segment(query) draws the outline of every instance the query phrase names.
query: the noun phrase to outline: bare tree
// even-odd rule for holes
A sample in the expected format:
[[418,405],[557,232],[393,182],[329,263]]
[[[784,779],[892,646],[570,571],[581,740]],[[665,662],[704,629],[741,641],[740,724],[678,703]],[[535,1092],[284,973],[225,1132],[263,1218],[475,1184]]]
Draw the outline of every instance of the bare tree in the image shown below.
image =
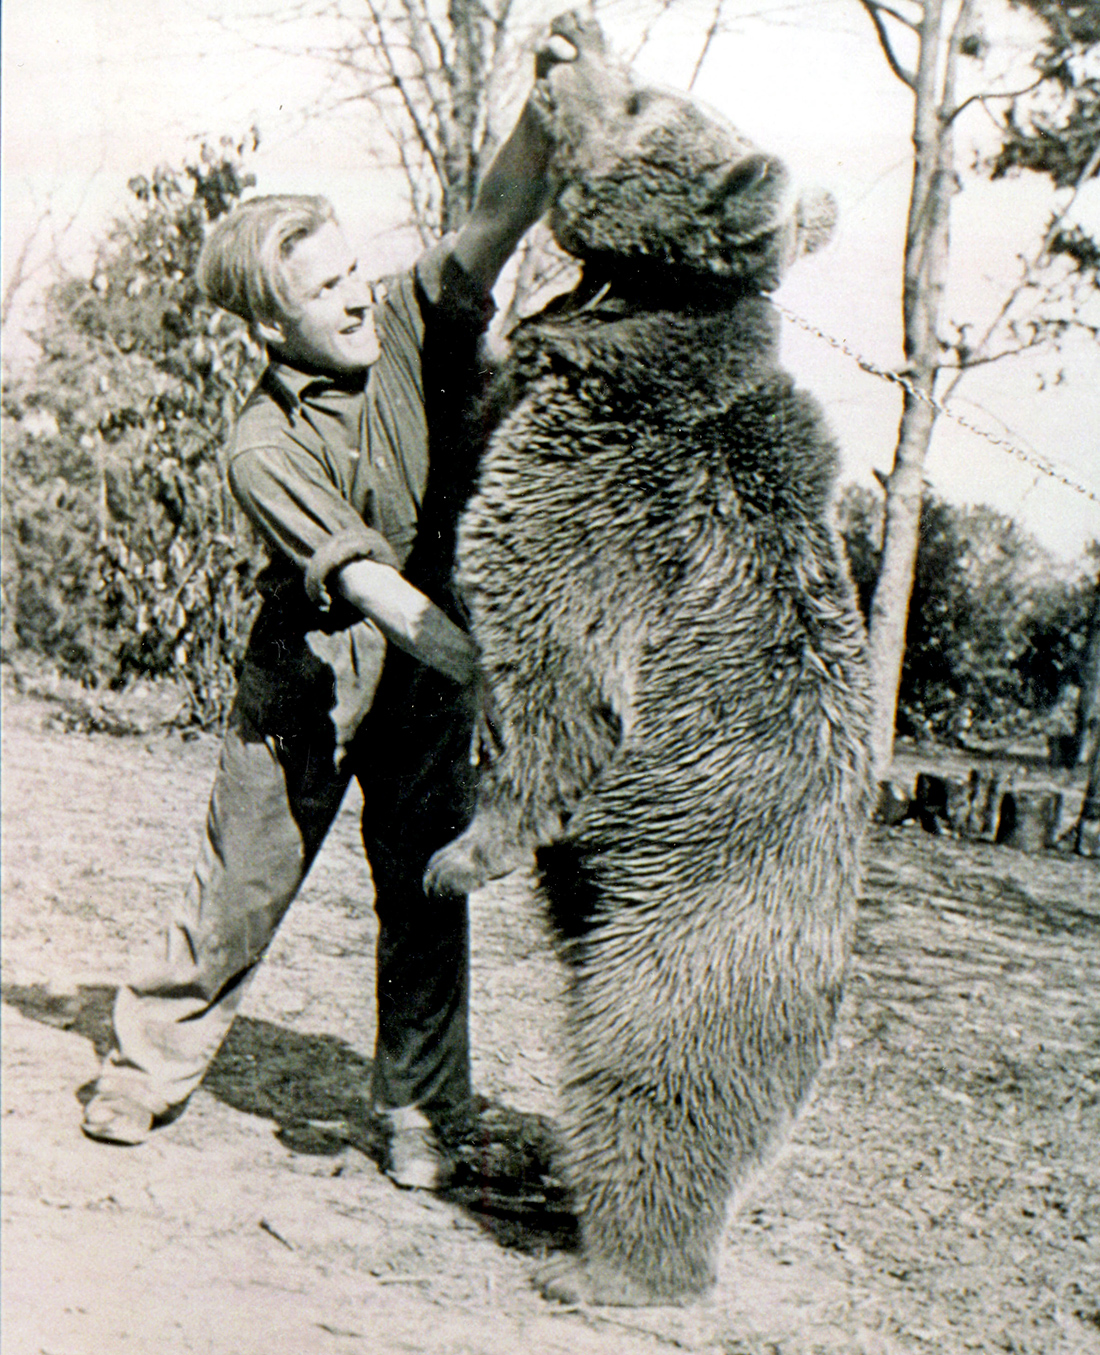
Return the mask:
[[[923,469],[937,413],[931,399],[941,358],[939,337],[950,245],[950,201],[956,187],[953,132],[959,40],[969,15],[972,0],[923,0],[916,18],[873,0],[860,0],[873,23],[891,71],[913,91],[915,103],[913,131],[914,166],[904,254],[903,335],[907,378],[893,468],[887,480],[882,561],[871,604],[870,627],[874,715],[873,748],[876,770],[884,776],[892,758],[895,715],[904,651],[906,622],[913,585],[923,490]],[[889,19],[913,31],[919,40],[916,71],[907,70],[898,56],[887,23]]]
[[355,35],[335,57],[378,113],[409,184],[415,220],[424,232],[448,231],[459,227],[473,205],[481,171],[493,154],[499,139],[492,115],[517,64],[510,31],[514,0],[450,0],[442,7],[425,0],[363,0],[353,20]]
[[48,196],[35,207],[33,216],[20,241],[19,248],[10,268],[5,271],[2,293],[0,297],[0,330],[6,333],[17,305],[28,286],[60,268],[62,242],[73,226],[83,206],[83,194],[77,205],[63,217],[59,216],[53,196]]
[[42,271],[46,261],[41,259],[35,260],[41,238],[51,216],[51,206],[48,202],[37,214],[22,238],[18,253],[5,279],[0,304],[0,330],[6,330],[17,297],[27,284]]
[[[542,17],[552,9],[532,0],[301,0],[280,8],[274,32],[285,29],[286,38],[253,39],[256,46],[315,59],[330,75],[330,92],[313,111],[326,117],[344,104],[368,104],[371,113],[364,150],[380,156],[404,173],[410,199],[410,219],[426,241],[461,225],[474,200],[480,175],[500,141],[497,116],[506,116],[528,76],[528,56]],[[304,25],[315,37],[304,46],[300,36]]]
[[[566,0],[300,0],[286,18],[324,20],[342,27],[343,39],[312,51],[337,77],[337,102],[367,103],[387,149],[389,162],[403,173],[409,201],[409,218],[425,244],[460,226],[473,205],[483,169],[488,165],[530,81],[533,48]],[[511,295],[503,304],[498,328],[506,334],[527,309],[576,272],[574,263],[556,247],[546,227],[537,226],[520,247],[511,279]],[[634,55],[649,41],[655,23],[677,0],[643,0],[636,17],[638,38]],[[721,6],[719,1],[702,53],[709,47]]]
[[[892,758],[897,702],[917,550],[925,463],[939,407],[967,370],[1034,348],[1073,327],[1092,329],[1081,316],[1078,286],[1093,287],[1095,273],[1077,259],[1057,278],[1049,270],[1056,257],[1072,256],[1076,244],[1064,223],[1073,199],[1055,214],[1035,255],[1021,260],[1021,276],[992,322],[976,341],[966,325],[954,325],[954,343],[945,339],[944,299],[950,253],[950,206],[958,185],[954,131],[959,115],[972,103],[1007,100],[1009,107],[1042,84],[1058,79],[1063,67],[1037,56],[1037,76],[1024,89],[956,97],[960,57],[981,55],[974,0],[858,0],[870,18],[891,71],[914,92],[913,177],[905,240],[903,294],[903,403],[892,472],[887,476],[882,561],[871,603],[870,624],[874,706],[873,746],[876,769],[884,776]],[[1077,188],[1100,169],[1100,154],[1093,153],[1076,165]],[[916,44],[916,63],[910,67],[899,53],[898,38],[905,34]],[[1051,172],[1049,167],[1017,157],[1015,166]],[[1010,144],[1014,128],[1011,112],[1005,121],[1005,146]],[[1032,7],[1048,20],[1046,0],[1036,0]]]

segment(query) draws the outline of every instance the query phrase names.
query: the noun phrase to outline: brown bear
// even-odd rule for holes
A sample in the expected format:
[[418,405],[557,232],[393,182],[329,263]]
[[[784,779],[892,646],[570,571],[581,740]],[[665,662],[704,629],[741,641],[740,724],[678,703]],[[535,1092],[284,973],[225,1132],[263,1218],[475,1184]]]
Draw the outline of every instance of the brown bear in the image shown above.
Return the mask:
[[557,241],[584,265],[579,286],[518,329],[505,375],[508,412],[494,431],[460,533],[456,570],[479,646],[495,743],[482,769],[478,811],[467,831],[432,859],[425,886],[462,892],[536,855],[542,892],[570,974],[561,1163],[581,1222],[582,1255],[551,1268],[542,1289],[556,1298],[625,1304],[674,1303],[709,1289],[730,1196],[781,1137],[826,1055],[840,1000],[854,914],[859,848],[869,806],[868,703],[862,627],[829,511],[837,458],[817,407],[778,366],[778,316],[768,297],[789,260],[832,227],[828,208],[794,202],[783,166],[685,96],[641,87],[608,60],[598,28],[567,15],[556,29],[579,49],[577,61],[554,68],[544,95],[563,186],[550,219]]

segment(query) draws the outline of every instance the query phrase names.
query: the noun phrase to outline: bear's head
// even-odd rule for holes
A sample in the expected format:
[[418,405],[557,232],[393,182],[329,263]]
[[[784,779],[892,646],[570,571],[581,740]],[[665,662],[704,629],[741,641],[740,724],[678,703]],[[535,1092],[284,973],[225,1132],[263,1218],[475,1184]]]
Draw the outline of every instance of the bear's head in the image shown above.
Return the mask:
[[549,220],[557,243],[600,276],[634,288],[704,285],[722,292],[724,283],[755,291],[772,291],[793,259],[818,247],[831,236],[836,206],[826,193],[796,197],[783,162],[760,151],[719,115],[681,94],[636,84],[629,71],[610,58],[601,31],[594,22],[570,12],[556,20],[551,31],[577,48],[577,60],[552,66],[540,82],[554,147],[552,167],[562,183]]

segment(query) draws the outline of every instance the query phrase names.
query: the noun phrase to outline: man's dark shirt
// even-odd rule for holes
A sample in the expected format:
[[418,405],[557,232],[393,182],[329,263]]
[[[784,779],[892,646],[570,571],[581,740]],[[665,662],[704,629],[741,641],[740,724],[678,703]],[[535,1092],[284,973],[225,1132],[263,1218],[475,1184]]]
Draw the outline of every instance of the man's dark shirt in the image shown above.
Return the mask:
[[242,410],[229,454],[228,475],[233,493],[269,547],[272,562],[259,581],[266,600],[253,631],[241,683],[241,695],[257,711],[304,698],[330,701],[338,750],[350,740],[370,705],[378,675],[378,630],[327,588],[330,574],[356,559],[374,559],[398,568],[437,603],[456,614],[449,586],[456,518],[471,490],[479,448],[467,417],[477,380],[477,344],[492,304],[458,266],[445,241],[422,257],[415,269],[394,279],[375,315],[381,351],[365,382],[272,362]]

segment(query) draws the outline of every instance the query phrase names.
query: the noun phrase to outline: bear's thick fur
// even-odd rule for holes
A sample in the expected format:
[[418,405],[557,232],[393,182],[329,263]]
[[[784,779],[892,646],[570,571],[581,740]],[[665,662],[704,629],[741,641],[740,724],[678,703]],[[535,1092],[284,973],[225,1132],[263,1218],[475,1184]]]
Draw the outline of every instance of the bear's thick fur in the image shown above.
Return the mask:
[[543,1281],[550,1295],[612,1303],[674,1303],[709,1288],[730,1195],[783,1134],[825,1056],[837,1014],[853,922],[858,852],[869,803],[864,635],[829,513],[837,457],[814,404],[778,367],[778,317],[766,294],[808,237],[831,229],[828,210],[794,202],[782,166],[683,96],[641,88],[607,60],[599,30],[569,15],[557,25],[581,56],[553,70],[546,97],[564,186],[551,218],[557,240],[584,264],[580,286],[519,329],[506,375],[511,408],[494,433],[459,534],[458,577],[470,607],[499,745],[484,770],[476,819],[429,867],[429,888],[466,890],[536,854],[547,905],[571,973],[563,1121],[564,1166],[580,1218],[583,1254]]

